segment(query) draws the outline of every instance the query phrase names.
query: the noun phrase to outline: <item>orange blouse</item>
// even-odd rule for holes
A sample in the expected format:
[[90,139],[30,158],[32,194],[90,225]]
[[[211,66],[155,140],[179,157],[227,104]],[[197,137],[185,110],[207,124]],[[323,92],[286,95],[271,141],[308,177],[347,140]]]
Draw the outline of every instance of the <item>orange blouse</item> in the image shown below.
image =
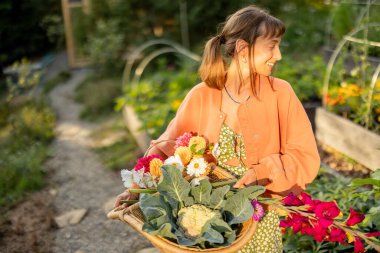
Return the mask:
[[[307,184],[311,183],[316,176],[320,165],[320,159],[311,125],[305,110],[288,82],[277,78],[273,78],[273,91],[267,78],[261,78],[259,94],[261,101],[255,98],[248,100],[247,104],[239,105],[238,112],[238,120],[245,145],[247,157],[244,161],[246,165],[255,170],[258,182],[267,182],[266,187],[270,194],[284,196],[291,191],[297,194],[306,188]],[[206,137],[209,141],[214,143],[218,142],[219,134],[226,115],[221,111],[222,91],[209,87],[204,83],[200,83],[191,89],[180,106],[175,117],[169,124],[165,132],[156,140],[151,142],[158,144],[148,153],[163,153],[167,156],[174,154],[174,142],[157,143],[162,140],[174,140],[185,132],[195,132]]]

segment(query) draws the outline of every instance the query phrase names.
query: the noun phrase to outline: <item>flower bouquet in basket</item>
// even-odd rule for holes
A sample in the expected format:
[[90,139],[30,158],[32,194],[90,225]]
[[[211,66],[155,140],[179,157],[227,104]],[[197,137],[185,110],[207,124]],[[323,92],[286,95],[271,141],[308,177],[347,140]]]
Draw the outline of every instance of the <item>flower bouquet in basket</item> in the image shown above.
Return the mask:
[[261,204],[270,205],[285,212],[287,218],[281,221],[280,226],[284,228],[292,228],[295,232],[299,232],[313,236],[316,241],[334,241],[344,244],[355,243],[355,252],[365,252],[361,239],[374,248],[379,251],[378,241],[379,232],[367,234],[357,231],[355,225],[364,219],[364,215],[358,213],[351,209],[350,214],[346,221],[339,221],[343,216],[335,202],[325,202],[314,200],[307,194],[303,193],[298,197],[292,194],[282,199],[265,198],[260,195],[266,191],[264,186],[251,186],[240,189],[235,189],[231,187],[237,181],[235,177],[213,163],[211,157],[218,158],[218,144],[212,145],[207,143],[206,139],[193,133],[186,133],[176,140],[175,151],[174,155],[165,160],[156,155],[140,158],[135,168],[131,170],[122,170],[121,174],[126,187],[130,187],[134,182],[142,189],[130,189],[130,193],[140,193],[140,199],[136,201],[125,201],[132,206],[121,210],[108,213],[109,218],[119,219],[127,223],[151,241],[153,245],[165,252],[185,252],[202,251],[235,252],[242,248],[253,237],[258,221],[264,216],[264,210]]

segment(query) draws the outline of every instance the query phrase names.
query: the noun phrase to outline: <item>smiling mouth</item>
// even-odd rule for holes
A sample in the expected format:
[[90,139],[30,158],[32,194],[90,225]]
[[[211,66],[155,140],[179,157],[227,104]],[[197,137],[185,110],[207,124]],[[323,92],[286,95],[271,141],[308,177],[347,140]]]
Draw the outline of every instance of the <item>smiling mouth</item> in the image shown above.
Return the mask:
[[275,63],[273,63],[267,62],[267,65],[271,66],[272,67],[273,67]]

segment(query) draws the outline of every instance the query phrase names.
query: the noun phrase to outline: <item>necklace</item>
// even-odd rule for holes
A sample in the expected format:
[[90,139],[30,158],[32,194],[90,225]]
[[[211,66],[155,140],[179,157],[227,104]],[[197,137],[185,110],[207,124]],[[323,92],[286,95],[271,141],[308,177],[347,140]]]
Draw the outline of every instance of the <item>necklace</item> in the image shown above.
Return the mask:
[[250,94],[244,102],[242,102],[236,101],[230,94],[227,89],[225,85],[224,88],[226,92],[232,101],[238,104],[243,104],[247,102],[250,98],[251,97]]

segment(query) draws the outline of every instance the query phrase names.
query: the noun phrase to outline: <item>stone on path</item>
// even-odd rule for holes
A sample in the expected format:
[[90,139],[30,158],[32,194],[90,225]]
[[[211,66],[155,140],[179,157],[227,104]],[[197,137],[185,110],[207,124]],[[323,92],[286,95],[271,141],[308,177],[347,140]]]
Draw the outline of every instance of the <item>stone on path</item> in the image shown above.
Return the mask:
[[54,218],[55,221],[60,228],[64,227],[68,225],[74,225],[80,223],[80,222],[83,218],[87,212],[87,209],[76,209],[78,210],[73,210],[69,212],[67,212],[59,216]]
[[105,214],[109,214],[107,213],[114,209],[114,204],[116,200],[116,197],[114,197],[110,198],[107,202],[104,203],[103,207]]

